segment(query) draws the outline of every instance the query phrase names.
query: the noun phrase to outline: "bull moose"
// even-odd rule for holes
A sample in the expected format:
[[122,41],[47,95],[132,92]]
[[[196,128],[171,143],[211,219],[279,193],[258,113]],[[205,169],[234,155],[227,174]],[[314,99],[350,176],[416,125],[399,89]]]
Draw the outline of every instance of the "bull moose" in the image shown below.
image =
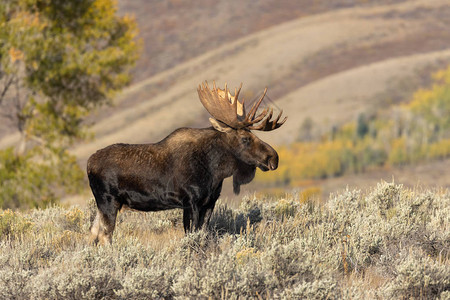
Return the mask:
[[201,102],[211,116],[210,120],[212,127],[199,129],[189,128],[179,128],[158,143],[150,144],[114,144],[97,151],[87,161],[87,172],[89,183],[97,204],[97,214],[91,228],[91,241],[111,244],[117,213],[123,206],[140,211],[157,211],[178,208],[183,209],[183,223],[185,232],[200,228],[209,221],[216,202],[221,192],[223,180],[233,175],[233,192],[239,195],[240,185],[249,183],[254,177],[257,167],[264,171],[278,169],[278,154],[273,148],[253,134],[251,130],[271,131],[283,125],[287,118],[280,121],[282,110],[276,119],[272,121],[273,109],[267,108],[256,114],[268,88],[246,114],[244,101],[240,102],[238,98],[242,85],[231,94],[226,85],[224,89],[216,88],[215,82],[212,90],[206,82],[198,86],[198,94]]

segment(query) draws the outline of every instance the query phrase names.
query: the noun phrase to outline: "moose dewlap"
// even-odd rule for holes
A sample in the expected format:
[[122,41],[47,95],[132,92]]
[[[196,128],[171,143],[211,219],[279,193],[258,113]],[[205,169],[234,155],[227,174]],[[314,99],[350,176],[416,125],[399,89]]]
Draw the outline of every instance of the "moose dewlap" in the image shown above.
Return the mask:
[[91,238],[93,242],[111,243],[118,211],[124,206],[141,211],[156,211],[177,208],[183,209],[183,220],[184,230],[198,229],[209,222],[213,210],[222,188],[223,179],[233,176],[233,187],[236,194],[240,192],[240,185],[249,183],[255,176],[256,166],[263,171],[274,170],[278,167],[278,154],[273,148],[253,134],[251,130],[271,131],[280,127],[286,121],[286,117],[280,122],[281,113],[272,121],[273,109],[266,108],[257,114],[258,109],[266,93],[267,89],[247,114],[243,101],[239,102],[238,98],[242,83],[232,96],[226,85],[223,91],[214,85],[211,90],[206,82],[197,88],[200,101],[211,116],[210,120],[212,127],[199,129],[187,128],[179,128],[158,143],[150,144],[115,144],[99,150],[90,157],[87,164],[89,183],[97,204],[98,211],[91,228]]

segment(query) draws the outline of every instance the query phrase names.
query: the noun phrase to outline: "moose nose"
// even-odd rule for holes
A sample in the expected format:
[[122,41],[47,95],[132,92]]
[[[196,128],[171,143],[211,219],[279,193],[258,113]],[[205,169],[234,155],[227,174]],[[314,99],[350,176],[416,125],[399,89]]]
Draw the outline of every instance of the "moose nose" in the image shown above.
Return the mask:
[[276,170],[278,166],[278,156],[276,153],[275,155],[270,157],[268,161],[268,165],[271,171],[272,170]]

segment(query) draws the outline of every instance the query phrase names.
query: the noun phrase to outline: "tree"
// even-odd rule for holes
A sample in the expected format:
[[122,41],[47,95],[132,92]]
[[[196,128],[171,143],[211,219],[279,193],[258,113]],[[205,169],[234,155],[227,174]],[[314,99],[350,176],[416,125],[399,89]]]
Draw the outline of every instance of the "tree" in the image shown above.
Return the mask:
[[313,136],[314,122],[310,117],[308,117],[304,119],[300,127],[300,133],[299,131],[298,141],[308,142],[313,140]]
[[92,110],[110,99],[130,81],[129,70],[138,57],[139,42],[136,38],[137,30],[135,21],[127,16],[118,16],[115,3],[111,0],[81,0],[77,1],[55,0],[5,0],[0,3],[0,102],[1,122],[14,127],[21,135],[20,143],[13,149],[2,150],[0,164],[0,207],[35,206],[55,201],[58,191],[66,191],[77,186],[83,178],[73,156],[68,153],[67,148],[75,141],[86,137],[87,130],[82,121]]
[[450,69],[450,65],[443,69],[433,74],[434,79],[434,83],[432,87],[428,89],[420,89],[414,94],[413,99],[409,106],[416,118],[422,118],[432,126],[432,134],[434,139],[450,138]]
[[358,115],[357,122],[357,127],[356,129],[357,137],[361,139],[367,134],[369,130],[369,126],[368,121],[363,113],[361,113]]

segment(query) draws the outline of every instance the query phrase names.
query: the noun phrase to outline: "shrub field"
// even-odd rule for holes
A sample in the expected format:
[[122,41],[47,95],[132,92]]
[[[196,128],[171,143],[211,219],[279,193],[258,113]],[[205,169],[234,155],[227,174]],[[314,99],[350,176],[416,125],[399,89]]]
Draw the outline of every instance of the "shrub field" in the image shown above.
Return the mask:
[[324,204],[293,194],[278,199],[264,198],[244,198],[239,208],[233,210],[219,201],[208,229],[186,235],[182,232],[181,211],[177,210],[156,213],[120,212],[112,246],[94,246],[88,244],[88,232],[96,209],[92,200],[84,207],[53,207],[20,213],[9,210],[0,211],[0,299],[244,299],[248,298],[269,299],[450,299],[450,191],[410,190],[394,183],[383,183],[369,191],[347,190],[334,195]]

